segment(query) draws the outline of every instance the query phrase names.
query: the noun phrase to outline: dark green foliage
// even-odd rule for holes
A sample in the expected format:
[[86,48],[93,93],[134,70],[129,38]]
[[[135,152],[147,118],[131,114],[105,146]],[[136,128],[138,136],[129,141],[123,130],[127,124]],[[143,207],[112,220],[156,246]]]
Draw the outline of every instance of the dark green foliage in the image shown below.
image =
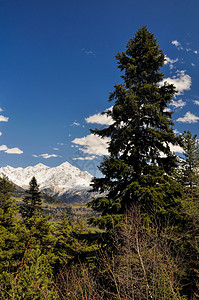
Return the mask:
[[41,196],[39,191],[39,187],[34,176],[29,184],[28,196],[24,197],[23,204],[21,207],[21,212],[22,218],[27,230],[27,239],[28,247],[35,249],[39,247],[42,253],[48,255],[52,263],[54,258],[53,255],[53,246],[55,242],[55,238],[52,234],[52,228],[49,222],[49,218],[44,215],[43,213]]
[[29,184],[29,188],[27,192],[28,194],[23,200],[23,204],[21,207],[21,214],[23,219],[28,219],[32,217],[35,213],[37,213],[41,212],[42,208],[41,207],[42,203],[41,196],[39,191],[39,187],[38,185],[35,177],[33,177],[30,182]]
[[4,176],[0,178],[0,285],[1,287],[1,282],[8,279],[10,271],[16,271],[20,263],[25,247],[25,242],[26,230],[22,223],[17,219],[16,215],[18,211],[16,206],[10,197],[10,193],[12,190],[12,186],[7,177]]
[[146,27],[142,27],[137,32],[134,38],[129,40],[125,51],[117,54],[118,66],[124,73],[122,77],[124,81],[123,84],[115,84],[113,93],[110,93],[109,100],[111,101],[116,100],[113,108],[107,114],[113,118],[113,124],[106,128],[101,130],[96,129],[91,131],[101,137],[109,137],[110,141],[108,149],[111,156],[105,157],[99,168],[105,177],[101,178],[95,178],[93,182],[93,190],[98,192],[107,193],[106,197],[95,199],[89,204],[93,209],[102,213],[102,216],[112,215],[112,217],[125,212],[134,203],[141,205],[143,213],[158,214],[173,214],[178,205],[175,200],[181,196],[180,187],[170,176],[173,169],[176,165],[176,158],[170,150],[170,144],[177,144],[177,139],[174,134],[173,127],[173,123],[171,119],[172,113],[165,110],[175,92],[174,86],[166,83],[162,85],[158,84],[163,78],[163,74],[158,71],[163,66],[165,57],[161,49],[160,50],[154,35],[148,31]]
[[7,292],[5,288],[0,289],[0,293],[1,299],[33,299],[37,300],[44,299],[57,299],[57,295],[52,279],[52,270],[48,260],[46,256],[41,254],[40,250],[39,249],[35,250],[30,250],[26,252],[23,259],[23,263],[20,267],[17,272],[13,274],[11,272],[9,275],[9,283],[10,287]]
[[87,242],[86,237],[88,232],[86,229],[85,224],[81,218],[80,218],[73,222],[68,218],[67,213],[63,213],[60,218],[60,222],[58,224],[56,234],[56,243],[54,247],[54,253],[57,258],[57,267],[63,266],[70,262],[74,261],[74,260],[79,262],[79,257],[85,254],[93,249],[93,244],[91,247]]
[[[181,235],[178,241],[179,249],[183,253],[184,257],[184,272],[186,272],[185,281],[189,291],[193,291],[193,295],[189,295],[193,297],[193,299],[197,299],[199,296],[199,244],[198,245],[199,237],[199,146],[198,142],[197,135],[192,136],[191,132],[185,131],[180,137],[181,148],[182,147],[184,151],[183,156],[179,158],[179,167],[176,169],[174,174],[179,182],[181,183],[181,186],[184,192],[184,196],[181,201],[184,213],[188,221],[186,225],[186,235],[182,235],[182,230],[178,230]],[[198,296],[194,298],[196,296],[193,296],[198,294]]]
[[0,224],[8,229],[13,227],[13,223],[15,222],[15,216],[17,212],[16,206],[13,205],[13,202],[10,197],[10,193],[12,190],[12,186],[7,177],[5,176],[4,176],[0,178]]
[[181,142],[181,147],[182,147],[184,151],[183,156],[179,160],[178,179],[180,180],[182,184],[185,188],[185,193],[191,197],[192,198],[196,197],[196,199],[199,195],[198,193],[199,181],[199,144],[198,140],[197,135],[192,136],[191,132],[189,131],[184,131],[184,133],[180,136]]

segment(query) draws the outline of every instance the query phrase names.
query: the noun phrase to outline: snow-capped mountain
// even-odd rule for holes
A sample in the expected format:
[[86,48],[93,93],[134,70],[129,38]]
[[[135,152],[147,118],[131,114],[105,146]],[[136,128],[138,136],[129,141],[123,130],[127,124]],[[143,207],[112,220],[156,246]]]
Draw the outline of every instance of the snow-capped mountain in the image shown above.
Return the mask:
[[34,175],[39,185],[40,190],[45,192],[50,195],[65,199],[67,201],[67,194],[69,198],[72,193],[75,198],[78,195],[87,193],[89,189],[90,184],[92,177],[88,172],[82,171],[76,167],[72,166],[70,163],[66,162],[53,168],[47,166],[40,163],[34,166],[30,166],[25,168],[15,168],[8,166],[0,168],[0,175],[4,174],[15,184],[27,190],[29,183]]

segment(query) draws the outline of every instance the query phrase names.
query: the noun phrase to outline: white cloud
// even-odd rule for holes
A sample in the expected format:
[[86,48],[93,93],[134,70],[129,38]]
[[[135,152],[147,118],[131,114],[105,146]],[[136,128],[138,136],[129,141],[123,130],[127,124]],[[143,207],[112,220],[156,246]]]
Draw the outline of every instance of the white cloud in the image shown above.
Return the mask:
[[92,154],[101,156],[104,155],[108,155],[108,153],[107,146],[108,148],[108,143],[110,140],[110,138],[103,138],[103,139],[96,135],[92,134],[91,134],[81,138],[77,138],[72,141],[73,143],[84,147],[85,148],[79,148],[79,150],[83,152],[88,154]]
[[4,111],[2,110],[4,109],[0,108],[0,112]]
[[32,156],[34,157],[38,157],[36,158],[41,157],[45,158],[43,159],[48,159],[54,157],[58,157],[58,155],[54,154],[50,154],[44,153],[46,154],[34,155]]
[[77,122],[73,122],[72,125],[73,126],[79,126],[81,125]]
[[40,156],[46,159],[54,157],[58,157],[58,155],[54,154],[49,154],[45,153],[47,154],[41,154]]
[[9,148],[5,145],[1,145],[0,147],[0,151],[3,151],[8,154],[22,154],[23,152],[23,151],[16,147],[12,148]]
[[[107,114],[97,113],[99,114],[95,114],[85,119],[86,122],[88,123],[92,123],[104,125],[109,125],[113,124],[113,119],[109,116],[105,115]],[[110,108],[105,111],[108,111],[112,110],[112,107],[111,106]]]
[[58,151],[60,149],[58,148],[53,148],[53,150]]
[[171,42],[173,43],[172,44],[176,46],[176,47],[181,50],[184,48],[182,47],[180,42],[176,40],[175,40]]
[[178,93],[178,95],[179,95],[183,93],[183,91],[190,90],[191,84],[191,78],[187,73],[186,75],[184,70],[180,70],[182,71],[177,71],[177,76],[173,76],[172,78],[169,77],[164,79],[159,83],[161,87],[165,82],[166,82],[175,86]]
[[196,116],[190,112],[188,112],[184,115],[185,116],[177,119],[178,122],[189,123],[197,123],[199,119],[199,117]]
[[186,104],[186,102],[185,102],[181,99],[177,101],[172,100],[170,104],[171,105],[175,107],[176,108],[181,108],[185,106]]
[[176,135],[180,133],[176,128],[174,131],[174,132]]
[[0,147],[0,151],[5,151],[9,148],[5,145],[1,145]]
[[193,63],[191,63],[191,66],[195,67],[195,64]]
[[182,153],[185,151],[179,146],[170,144],[170,150],[173,152]]
[[0,115],[0,122],[8,122],[8,120],[9,118],[2,115]]
[[97,158],[97,156],[93,155],[92,156],[88,156],[84,157],[73,158],[73,160],[93,160]]
[[2,132],[0,132],[0,137],[2,134]]
[[12,154],[22,154],[23,152],[23,151],[16,147],[12,148],[8,148],[5,152],[5,153]]
[[181,43],[176,40],[175,40],[171,42],[173,43],[172,44],[176,46],[179,46],[180,44]]
[[165,55],[165,65],[167,65],[168,64],[170,69],[174,69],[173,68],[174,63],[178,62],[179,59],[178,58],[176,59],[172,59]]
[[170,108],[166,108],[165,107],[164,112],[171,112],[171,109]]
[[197,105],[199,105],[199,101],[197,100],[196,100],[193,102]]
[[198,54],[198,51],[196,50],[193,52],[196,54]]

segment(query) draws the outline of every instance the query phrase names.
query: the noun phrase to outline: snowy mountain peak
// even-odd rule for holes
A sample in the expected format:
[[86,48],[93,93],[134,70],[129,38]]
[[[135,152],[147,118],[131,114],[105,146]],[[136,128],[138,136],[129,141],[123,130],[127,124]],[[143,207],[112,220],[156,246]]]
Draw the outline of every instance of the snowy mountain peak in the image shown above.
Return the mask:
[[60,165],[52,168],[40,163],[34,166],[29,166],[25,168],[15,168],[8,166],[0,168],[0,175],[5,174],[12,182],[21,187],[27,189],[29,183],[34,175],[38,183],[41,190],[50,190],[52,195],[56,194],[57,195],[62,195],[67,191],[73,189],[87,189],[89,188],[92,177],[88,172],[82,171],[76,167],[72,166],[69,162],[65,162]]
[[33,167],[41,168],[39,167],[44,167],[49,168],[49,167],[41,163],[39,163]]

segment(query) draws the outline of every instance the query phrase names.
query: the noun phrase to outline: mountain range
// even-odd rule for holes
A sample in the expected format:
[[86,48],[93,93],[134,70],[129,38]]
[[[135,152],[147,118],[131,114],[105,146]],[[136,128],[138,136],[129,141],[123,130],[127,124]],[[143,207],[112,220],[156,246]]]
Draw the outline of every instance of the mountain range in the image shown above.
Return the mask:
[[93,177],[86,171],[82,171],[76,167],[72,166],[69,162],[65,162],[60,165],[52,168],[40,163],[34,166],[29,166],[25,168],[20,167],[14,168],[10,166],[2,167],[0,169],[0,177],[3,173],[16,185],[24,189],[28,189],[29,183],[33,176],[35,177],[39,186],[41,192],[43,192],[50,196],[60,199],[68,203],[75,202],[86,202],[91,199],[92,193],[89,192],[90,188],[90,184]]

